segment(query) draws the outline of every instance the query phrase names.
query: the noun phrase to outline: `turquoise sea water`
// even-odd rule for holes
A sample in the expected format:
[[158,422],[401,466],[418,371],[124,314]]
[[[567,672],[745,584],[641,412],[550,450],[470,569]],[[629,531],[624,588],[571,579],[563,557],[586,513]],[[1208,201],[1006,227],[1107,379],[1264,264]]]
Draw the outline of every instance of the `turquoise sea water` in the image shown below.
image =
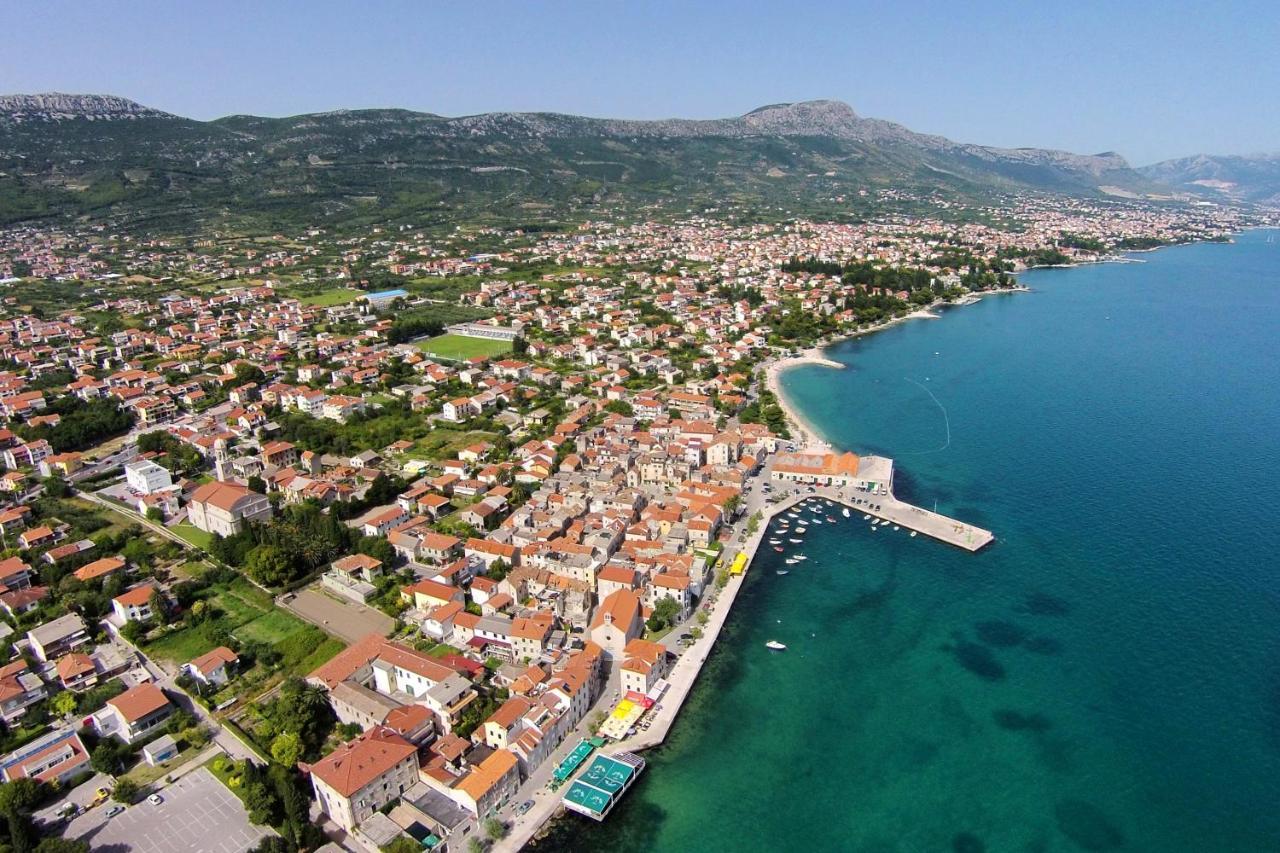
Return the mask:
[[[826,850],[875,851],[1280,851],[1280,244],[1255,231],[1231,245],[1197,245],[1140,255],[1146,263],[1035,271],[1022,278],[1035,292],[1000,296],[836,346],[828,353],[848,369],[800,368],[785,374],[784,390],[837,446],[896,457],[899,495],[993,530],[999,541],[976,556],[892,529],[872,532],[859,515],[811,529],[803,549],[810,559],[780,577],[781,555],[762,550],[690,703],[637,786],[601,827],[573,816],[561,821],[540,849],[633,851]],[[770,654],[762,644],[775,637],[789,650]]]

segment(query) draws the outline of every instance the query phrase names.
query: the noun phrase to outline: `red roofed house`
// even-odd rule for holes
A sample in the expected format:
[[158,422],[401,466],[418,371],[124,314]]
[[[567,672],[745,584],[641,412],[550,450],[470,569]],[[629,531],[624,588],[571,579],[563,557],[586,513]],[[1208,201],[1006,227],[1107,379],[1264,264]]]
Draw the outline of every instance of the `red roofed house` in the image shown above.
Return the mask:
[[28,744],[0,760],[0,774],[7,783],[22,779],[32,779],[40,782],[65,784],[73,777],[89,769],[89,754],[78,734],[73,730],[59,729]]
[[349,833],[384,806],[397,798],[417,782],[419,765],[417,747],[389,728],[379,726],[371,729],[312,765],[299,765],[305,772],[309,772],[319,807]]
[[182,667],[193,679],[205,685],[216,687],[226,683],[230,678],[239,660],[238,655],[228,647],[220,646],[194,659]]
[[112,605],[115,615],[123,622],[137,621],[142,622],[148,621],[159,615],[153,611],[151,602],[153,594],[157,593],[157,587],[150,583],[145,583],[127,591],[112,599]]
[[666,676],[670,670],[670,657],[664,645],[639,638],[629,641],[624,650],[624,661],[621,668],[621,688],[624,695],[630,690],[643,695],[647,694],[658,680]]
[[148,732],[164,722],[175,709],[161,689],[152,683],[144,683],[130,689],[107,702],[104,708],[92,715],[93,725],[98,734],[102,736],[115,735],[128,744],[144,737]]

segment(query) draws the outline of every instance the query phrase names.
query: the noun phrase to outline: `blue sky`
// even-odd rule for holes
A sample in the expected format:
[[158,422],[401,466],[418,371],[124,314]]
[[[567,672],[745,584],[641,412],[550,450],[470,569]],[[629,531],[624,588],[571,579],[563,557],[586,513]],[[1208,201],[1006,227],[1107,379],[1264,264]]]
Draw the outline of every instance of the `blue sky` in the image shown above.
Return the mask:
[[861,114],[899,121],[913,129],[984,144],[1062,148],[1083,153],[1117,150],[1136,164],[1196,153],[1280,152],[1280,9],[1260,0],[1206,4],[1149,3],[921,2],[669,2],[412,0],[273,2],[42,0],[5,5],[6,44],[0,52],[0,92],[68,91],[118,94],[172,112],[203,119],[234,113],[284,115],[339,108],[395,106],[453,115],[499,110],[549,110],[610,117],[715,117],[740,114],[763,104],[815,98],[843,99]]

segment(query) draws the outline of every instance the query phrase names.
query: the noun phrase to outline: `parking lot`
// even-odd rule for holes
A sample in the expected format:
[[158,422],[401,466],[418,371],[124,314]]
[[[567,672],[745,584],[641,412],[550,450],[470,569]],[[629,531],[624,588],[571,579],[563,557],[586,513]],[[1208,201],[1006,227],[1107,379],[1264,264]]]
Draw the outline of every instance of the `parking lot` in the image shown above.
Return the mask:
[[168,853],[179,850],[195,853],[241,853],[257,845],[260,840],[271,832],[268,828],[250,825],[243,803],[206,769],[202,768],[187,775],[160,791],[163,801],[158,806],[144,801],[126,808],[124,812],[109,819],[105,814],[111,803],[96,808],[72,821],[67,829],[66,837],[87,841],[93,850],[132,851],[139,853]]
[[290,611],[349,643],[353,643],[372,633],[387,634],[394,627],[395,621],[389,616],[374,608],[338,600],[313,587],[301,591],[291,600],[284,599],[281,603]]

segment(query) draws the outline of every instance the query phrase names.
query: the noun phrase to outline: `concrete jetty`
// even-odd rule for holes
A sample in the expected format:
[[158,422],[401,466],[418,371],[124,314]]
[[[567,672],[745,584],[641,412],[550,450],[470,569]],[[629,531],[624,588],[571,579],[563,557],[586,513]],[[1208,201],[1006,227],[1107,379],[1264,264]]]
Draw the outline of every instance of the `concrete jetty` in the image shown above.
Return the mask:
[[913,505],[897,498],[893,493],[894,463],[890,458],[868,455],[805,452],[780,454],[768,464],[767,479],[779,493],[759,509],[765,520],[808,498],[819,497],[843,504],[851,509],[889,522],[971,552],[980,550],[996,538],[990,531]]

